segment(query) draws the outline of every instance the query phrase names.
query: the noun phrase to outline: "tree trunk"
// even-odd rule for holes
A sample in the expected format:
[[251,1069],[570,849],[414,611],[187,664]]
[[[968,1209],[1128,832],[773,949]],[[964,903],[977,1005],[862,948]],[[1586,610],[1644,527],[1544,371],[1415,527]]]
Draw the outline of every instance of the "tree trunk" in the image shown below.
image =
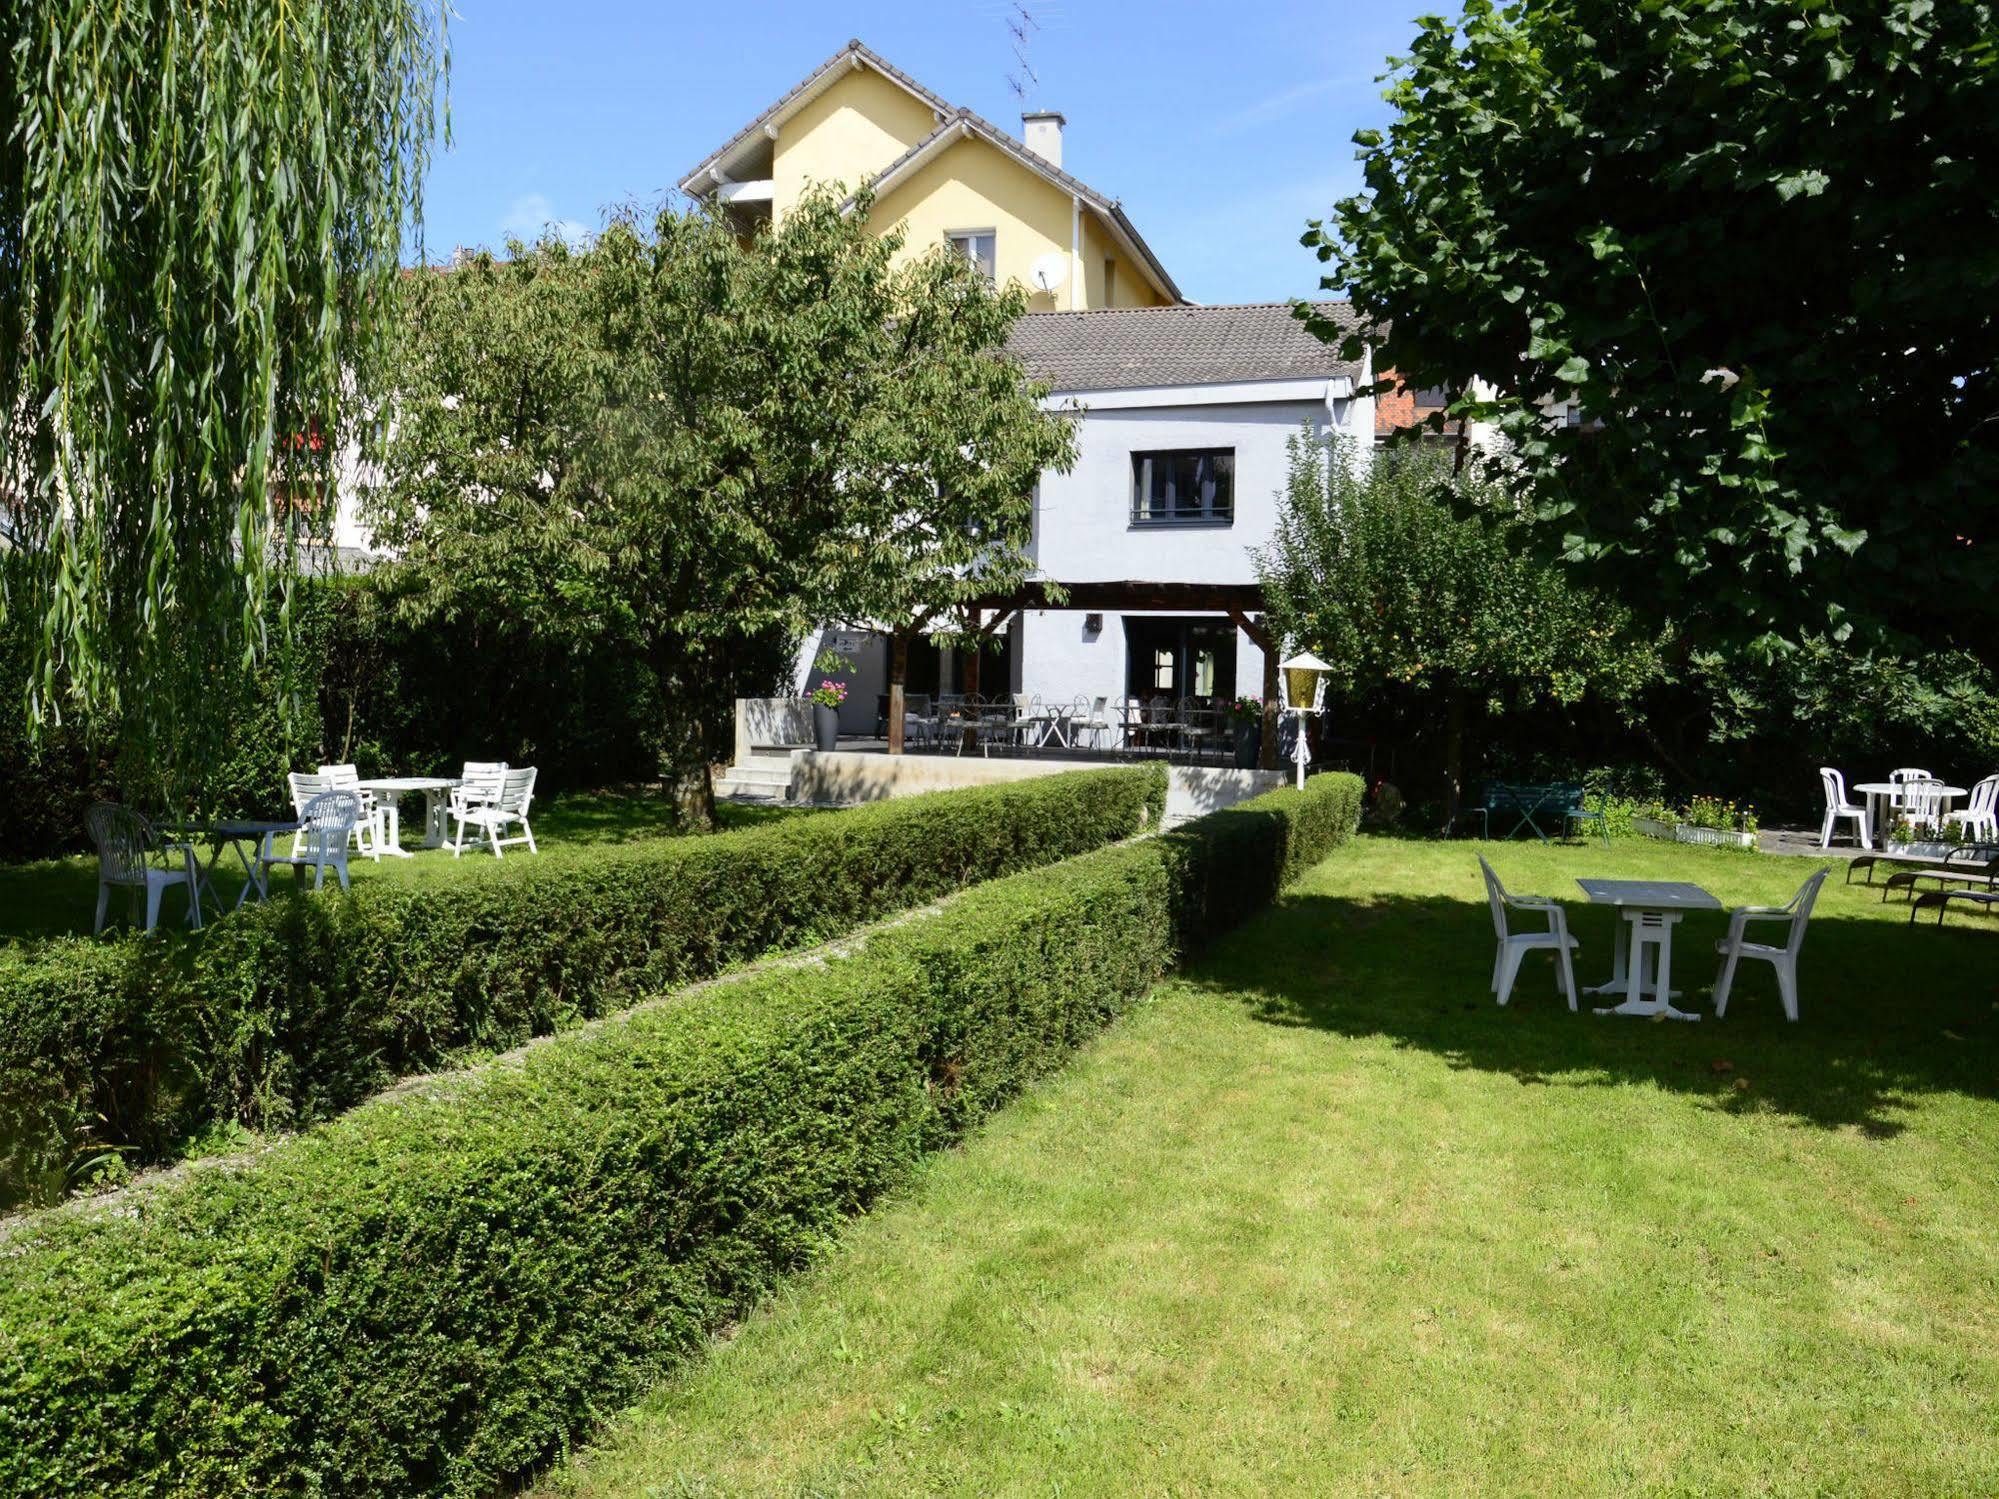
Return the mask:
[[706,832],[713,831],[716,820],[712,767],[703,755],[698,765],[681,770],[674,779],[672,791],[679,826],[684,830]]
[[909,649],[909,632],[905,629],[898,629],[892,634],[890,650],[887,729],[889,755],[904,754],[905,722],[905,686]]
[[1462,780],[1464,745],[1465,711],[1463,695],[1457,688],[1451,688],[1446,703],[1447,724],[1445,762],[1447,802],[1446,829],[1454,827],[1462,802]]

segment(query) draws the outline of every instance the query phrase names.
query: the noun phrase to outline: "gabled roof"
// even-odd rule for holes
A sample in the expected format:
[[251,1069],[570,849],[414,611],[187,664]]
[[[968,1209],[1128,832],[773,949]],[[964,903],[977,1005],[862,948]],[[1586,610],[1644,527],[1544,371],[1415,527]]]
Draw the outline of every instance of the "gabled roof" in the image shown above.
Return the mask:
[[900,87],[942,117],[953,113],[952,105],[882,58],[857,39],[850,39],[845,46],[824,62],[681,178],[678,185],[681,191],[693,195],[696,182],[771,126],[780,124],[850,71],[865,66]]
[[[1062,392],[1205,385],[1268,380],[1345,377],[1359,384],[1363,374],[1362,364],[1342,359],[1337,348],[1314,337],[1286,303],[1030,312],[1015,323],[1007,347],[1031,375]],[[1314,307],[1349,330],[1361,325],[1347,302],[1327,302]]]
[[949,119],[877,174],[869,184],[880,198],[938,154],[961,139],[979,138],[1067,194],[1079,199],[1105,220],[1124,250],[1140,262],[1160,290],[1176,302],[1184,300],[1176,284],[1133,225],[1117,200],[1111,199],[1051,163],[996,126],[964,107],[951,110]]
[[967,109],[955,107],[855,39],[851,40],[680,179],[680,191],[693,195],[721,184],[720,165],[756,142],[757,136],[779,125],[851,71],[865,67],[897,85],[934,111],[938,127],[874,177],[871,184],[878,195],[885,193],[943,149],[968,136],[976,136],[1068,194],[1079,199],[1103,220],[1110,234],[1163,294],[1179,302],[1183,295],[1118,203],[1043,159],[1011,135]]

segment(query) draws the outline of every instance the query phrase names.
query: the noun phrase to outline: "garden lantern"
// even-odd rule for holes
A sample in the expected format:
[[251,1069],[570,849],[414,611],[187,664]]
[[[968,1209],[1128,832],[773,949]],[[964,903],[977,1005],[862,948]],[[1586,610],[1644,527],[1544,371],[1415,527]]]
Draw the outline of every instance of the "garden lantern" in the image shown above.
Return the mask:
[[1331,666],[1307,650],[1279,662],[1279,678],[1282,710],[1296,715],[1296,730],[1292,755],[1296,768],[1296,785],[1302,791],[1305,777],[1305,768],[1310,759],[1306,716],[1321,711]]

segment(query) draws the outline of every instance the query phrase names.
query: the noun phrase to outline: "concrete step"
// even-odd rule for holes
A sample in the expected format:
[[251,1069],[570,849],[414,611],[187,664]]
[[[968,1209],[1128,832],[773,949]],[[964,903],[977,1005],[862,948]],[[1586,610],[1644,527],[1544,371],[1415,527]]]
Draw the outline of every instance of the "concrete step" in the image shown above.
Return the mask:
[[782,757],[753,755],[750,759],[733,765],[715,784],[716,795],[731,799],[771,802],[782,802],[789,799],[792,785],[792,765],[788,755]]

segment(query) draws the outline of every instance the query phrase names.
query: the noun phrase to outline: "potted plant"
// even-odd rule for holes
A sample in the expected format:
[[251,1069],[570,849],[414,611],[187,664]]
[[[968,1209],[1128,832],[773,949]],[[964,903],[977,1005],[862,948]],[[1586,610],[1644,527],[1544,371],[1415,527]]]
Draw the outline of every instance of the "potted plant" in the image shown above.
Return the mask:
[[1254,769],[1259,763],[1263,714],[1262,699],[1254,697],[1236,697],[1223,704],[1223,713],[1230,724],[1233,736],[1233,763],[1236,768]]
[[1679,819],[1675,811],[1656,799],[1636,806],[1633,812],[1633,829],[1641,835],[1672,841],[1676,838],[1676,829]]
[[815,661],[815,667],[819,672],[828,674],[808,696],[812,704],[815,747],[822,752],[831,752],[837,749],[839,726],[838,711],[848,692],[847,684],[833,675],[853,669],[853,662],[829,649],[821,652]]
[[1676,841],[1714,846],[1753,849],[1757,846],[1758,818],[1753,808],[1715,797],[1698,796],[1687,805],[1675,830]]

